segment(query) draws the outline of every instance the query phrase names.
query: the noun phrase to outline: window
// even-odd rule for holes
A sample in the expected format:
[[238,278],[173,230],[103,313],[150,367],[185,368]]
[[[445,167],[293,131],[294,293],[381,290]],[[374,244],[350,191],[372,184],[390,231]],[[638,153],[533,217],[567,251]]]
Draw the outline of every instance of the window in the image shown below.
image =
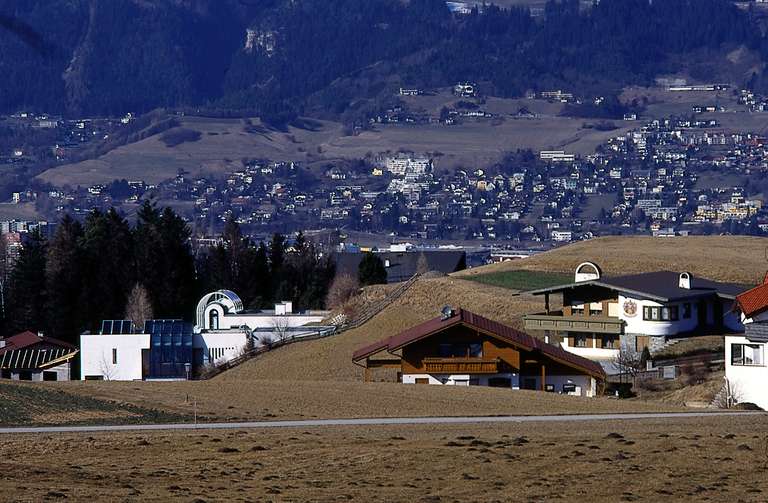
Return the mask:
[[482,343],[448,343],[439,345],[439,355],[443,358],[449,358],[456,357],[463,358],[467,357],[480,358],[483,356]]
[[115,365],[118,363],[117,348],[113,348],[112,351],[112,364]]
[[643,306],[643,319],[646,321],[677,321],[679,318],[679,311],[678,306],[664,306],[660,307],[650,306]]
[[210,311],[209,316],[209,329],[214,330],[218,330],[219,328],[219,315],[218,310],[214,309]]
[[682,315],[683,319],[690,319],[691,317],[691,303],[684,303],[682,306]]
[[613,335],[602,335],[602,347],[606,349],[618,349],[618,337]]
[[731,364],[739,366],[763,366],[763,345],[759,344],[731,344]]
[[583,334],[579,334],[574,336],[574,346],[577,347],[587,347],[587,336]]

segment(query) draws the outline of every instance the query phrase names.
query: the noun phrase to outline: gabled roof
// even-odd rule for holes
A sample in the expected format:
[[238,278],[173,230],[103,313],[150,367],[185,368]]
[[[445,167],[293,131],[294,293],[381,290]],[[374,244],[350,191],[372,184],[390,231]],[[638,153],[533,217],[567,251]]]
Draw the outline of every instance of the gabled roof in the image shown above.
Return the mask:
[[530,335],[463,309],[459,309],[449,318],[438,317],[417,325],[398,334],[361,348],[353,353],[353,361],[357,362],[383,350],[392,352],[410,344],[453,326],[463,324],[504,340],[527,351],[537,351],[566,365],[576,367],[595,377],[605,379],[605,374],[600,364],[569,352],[557,346],[546,343]]
[[6,344],[5,347],[0,348],[0,354],[7,352],[30,347],[34,345],[43,343],[54,346],[57,346],[63,349],[76,350],[75,346],[60,340],[51,337],[41,336],[30,331],[26,331],[21,333],[4,339]]
[[27,331],[5,339],[6,345],[0,349],[0,368],[20,370],[25,369],[31,370],[48,368],[68,361],[74,357],[78,352],[76,347],[68,343],[53,338],[40,336],[32,332]]
[[680,288],[679,283],[680,273],[669,271],[657,271],[653,272],[603,278],[571,283],[535,290],[527,292],[534,295],[557,292],[587,285],[593,285],[656,301],[663,303],[714,295],[728,299],[733,299],[745,290],[745,286],[728,283],[717,282],[702,278],[691,277],[691,288]]
[[752,317],[763,312],[768,309],[768,274],[766,274],[763,284],[749,290],[740,294],[736,297],[736,301],[743,314],[748,318]]

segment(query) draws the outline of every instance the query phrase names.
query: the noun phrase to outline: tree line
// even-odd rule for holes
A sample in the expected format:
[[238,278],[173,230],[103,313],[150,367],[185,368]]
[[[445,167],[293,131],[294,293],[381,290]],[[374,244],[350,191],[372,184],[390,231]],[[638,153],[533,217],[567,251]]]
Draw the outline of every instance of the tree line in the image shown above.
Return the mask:
[[240,295],[246,308],[264,308],[276,301],[291,300],[298,309],[322,308],[335,271],[334,258],[319,253],[300,233],[290,245],[285,236],[276,233],[268,243],[257,243],[242,235],[236,222],[229,220],[221,244],[209,248],[193,247],[190,230],[186,222],[170,208],[161,209],[146,201],[140,208],[134,226],[113,208],[107,211],[92,210],[82,223],[68,215],[64,216],[49,240],[35,230],[24,245],[14,266],[2,271],[2,307],[0,333],[10,335],[26,330],[41,331],[48,335],[76,344],[82,331],[99,331],[101,321],[107,319],[129,319],[138,302],[148,301],[148,309],[155,318],[193,318],[196,302],[204,292],[228,288]]

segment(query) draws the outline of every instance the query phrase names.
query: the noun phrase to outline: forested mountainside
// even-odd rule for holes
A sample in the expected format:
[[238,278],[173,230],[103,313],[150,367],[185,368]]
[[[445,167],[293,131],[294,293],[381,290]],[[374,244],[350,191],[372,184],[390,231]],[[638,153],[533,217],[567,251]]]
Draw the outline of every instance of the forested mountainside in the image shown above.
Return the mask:
[[[610,91],[628,83],[647,84],[659,73],[673,72],[687,54],[704,49],[718,50],[743,46],[768,56],[768,44],[752,9],[742,10],[725,0],[603,0],[592,8],[580,10],[578,0],[549,1],[542,17],[533,17],[527,8],[502,9],[490,6],[468,15],[452,15],[442,0],[91,0],[0,0],[0,113],[26,109],[73,114],[114,115],[163,107],[203,107],[210,110],[243,111],[277,117],[302,113],[309,102],[319,112],[339,115],[391,94],[393,82],[408,86],[444,86],[464,79],[480,83],[492,94],[515,97],[529,90],[561,87],[583,93]],[[733,77],[756,85],[765,78],[760,74]]]

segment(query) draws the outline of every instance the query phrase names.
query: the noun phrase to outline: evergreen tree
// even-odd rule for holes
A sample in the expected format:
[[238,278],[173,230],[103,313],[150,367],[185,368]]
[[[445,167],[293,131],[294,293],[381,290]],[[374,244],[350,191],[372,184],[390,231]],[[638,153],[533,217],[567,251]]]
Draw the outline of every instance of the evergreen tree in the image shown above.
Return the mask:
[[46,263],[47,243],[38,230],[34,230],[31,235],[29,240],[20,251],[19,258],[10,276],[10,283],[8,305],[8,325],[9,333],[16,333],[26,330],[39,331],[44,330],[46,323],[44,316],[46,305]]
[[53,238],[49,243],[45,270],[48,305],[45,313],[48,317],[47,331],[52,336],[74,344],[78,343],[79,335],[87,324],[79,300],[84,265],[81,259],[81,241],[83,237],[83,229],[81,224],[69,215],[65,215],[62,219]]
[[361,287],[375,284],[387,284],[387,272],[381,259],[373,253],[365,252],[358,268],[358,281]]
[[191,316],[191,306],[200,292],[197,283],[194,258],[189,245],[190,231],[186,222],[168,207],[160,211],[152,203],[145,201],[139,211],[137,223],[134,233],[136,273],[133,280],[143,283],[146,288],[156,316],[163,318],[187,318]]
[[81,242],[82,256],[86,266],[83,270],[80,303],[87,317],[91,330],[97,330],[102,319],[122,319],[129,290],[133,284],[134,262],[133,236],[127,221],[112,208],[106,214],[94,209],[86,218],[84,232]]

